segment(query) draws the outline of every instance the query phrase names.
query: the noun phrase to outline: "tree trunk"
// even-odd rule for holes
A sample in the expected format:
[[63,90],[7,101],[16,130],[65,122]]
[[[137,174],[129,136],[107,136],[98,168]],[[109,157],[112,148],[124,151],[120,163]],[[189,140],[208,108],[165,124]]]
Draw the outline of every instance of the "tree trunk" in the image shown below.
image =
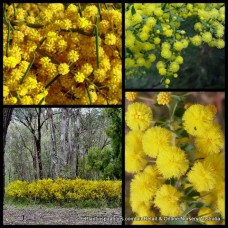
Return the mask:
[[13,108],[3,108],[3,155],[4,153],[5,145],[6,141],[6,137],[9,124],[10,123],[13,110]]
[[38,174],[37,166],[37,162],[38,164],[37,159],[37,152],[36,141],[36,137],[37,136],[33,135],[34,140],[32,141],[34,142],[33,145],[34,145],[33,148],[33,153],[32,157],[33,163],[33,167],[34,179],[37,180],[38,178],[37,172]]
[[5,169],[4,158],[5,148],[6,138],[8,127],[10,123],[12,115],[13,109],[14,108],[3,108],[3,149],[2,147],[3,151],[3,193],[4,195],[5,187],[5,180],[4,182],[5,176]]
[[79,171],[78,173],[79,167],[79,145],[78,145],[76,157],[76,169],[75,176],[76,178],[79,177]]
[[60,137],[61,145],[61,159],[60,161],[61,169],[64,169],[67,163],[66,152],[66,133],[67,117],[67,108],[63,108],[62,112],[61,129],[61,139]]
[[70,166],[68,167],[72,167],[73,165],[73,152],[72,137],[72,128],[71,124],[72,126],[71,111],[69,107],[69,121],[68,136],[68,141],[69,147],[67,159],[67,164]]
[[36,142],[37,156],[39,171],[39,178],[42,179],[43,177],[42,163],[41,156],[41,108],[38,108],[38,137],[36,138]]
[[50,131],[52,143],[51,160],[51,174],[53,179],[56,179],[58,176],[58,158],[57,151],[56,140],[55,127],[53,119],[53,113],[52,108],[48,108],[47,111],[50,122],[49,121],[50,127]]
[[76,158],[75,177],[77,178],[79,175],[79,162],[80,150],[79,152],[80,148],[79,142],[80,130],[81,126],[80,119],[80,109],[78,109],[76,113],[75,124],[75,140],[76,154]]

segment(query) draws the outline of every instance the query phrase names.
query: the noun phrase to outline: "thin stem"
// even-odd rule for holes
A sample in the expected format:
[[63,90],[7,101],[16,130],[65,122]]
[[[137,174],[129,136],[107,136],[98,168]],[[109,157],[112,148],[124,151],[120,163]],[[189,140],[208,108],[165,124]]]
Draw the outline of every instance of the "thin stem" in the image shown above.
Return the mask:
[[98,11],[100,16],[100,20],[102,20],[102,12],[101,7],[99,2],[98,4]]
[[138,96],[136,97],[142,100],[151,101],[153,102],[153,99],[149,98],[146,98]]
[[188,92],[184,94],[181,96],[186,96],[191,95],[194,93],[192,92]]
[[38,104],[39,105],[41,105],[45,99],[45,97],[43,97]]
[[173,120],[175,111],[177,107],[177,102],[176,102],[172,111],[171,120],[172,122]]
[[96,39],[96,52],[97,66],[98,70],[100,68],[100,64],[99,51],[99,40],[98,31],[97,22],[95,26],[94,24]]
[[35,60],[35,55],[34,55],[25,73],[21,81],[21,85],[23,83],[27,75],[33,64]]
[[78,3],[79,11],[80,17],[82,17],[82,11],[80,3]]
[[92,104],[91,97],[90,93],[88,89],[87,83],[85,83],[85,85],[88,96],[90,102],[90,106]]
[[187,197],[194,189],[192,187],[186,194]]
[[8,19],[6,15],[6,3],[4,3],[3,8],[3,13],[4,21],[3,19],[4,24],[5,24],[11,28],[13,30],[15,30]]
[[56,64],[60,64],[60,62],[59,62],[49,55],[42,50],[38,48],[37,47],[36,51],[43,56],[49,57],[51,59],[52,63]]
[[52,85],[61,75],[62,74],[58,74],[45,86],[45,90],[46,89]]
[[201,196],[200,195],[197,199],[196,197],[197,202],[199,198],[200,199],[212,193],[210,192],[206,193],[205,195]]
[[14,19],[16,19],[16,8],[14,3],[13,2],[14,15]]
[[8,29],[7,38],[6,51],[6,57],[10,56],[9,55],[8,51],[9,53],[9,49],[10,35],[10,23],[8,22],[7,21],[8,25]]
[[109,10],[109,8],[107,4],[108,3],[104,3],[106,9]]
[[[171,131],[175,132],[174,131],[174,129],[172,123],[173,123],[174,115],[177,105],[177,102],[176,102],[172,110],[170,106],[171,105],[167,105],[168,108],[170,113],[170,127]],[[172,133],[172,145],[175,146],[175,143],[176,137],[174,133]]]

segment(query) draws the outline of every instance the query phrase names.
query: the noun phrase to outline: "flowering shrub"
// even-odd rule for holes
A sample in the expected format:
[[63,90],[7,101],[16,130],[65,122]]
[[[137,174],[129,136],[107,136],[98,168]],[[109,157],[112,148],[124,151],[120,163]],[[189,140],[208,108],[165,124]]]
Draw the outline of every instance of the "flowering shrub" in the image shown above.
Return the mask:
[[121,4],[102,4],[98,3],[87,4],[65,3],[15,3],[10,5],[4,4],[3,45],[3,62],[4,84],[3,90],[4,104],[93,104],[120,104],[122,96],[122,62],[121,58],[122,52],[122,19]]
[[[214,105],[189,104],[185,105],[185,101],[188,93],[181,96],[164,92],[159,92],[156,97],[157,101],[153,104],[152,108],[143,102],[133,102],[128,105],[125,115],[126,123],[130,130],[125,136],[125,171],[135,175],[130,184],[130,203],[132,211],[135,215],[135,220],[132,224],[197,224],[201,223],[208,224],[220,224],[225,218],[225,195],[224,144],[224,134],[220,126],[215,120],[217,110]],[[168,108],[170,115],[166,118],[159,118],[158,110],[163,111]],[[136,99],[151,100],[148,98],[140,97],[135,93]],[[131,101],[132,94],[126,94],[126,98]],[[173,217],[172,221],[164,218]],[[151,217],[151,219],[146,219],[146,217]]]
[[[188,46],[200,46],[204,44],[220,49],[223,49],[225,45],[224,37],[225,23],[225,7],[224,3],[213,3],[209,4],[205,3],[136,3],[134,4],[126,4],[125,11],[125,45],[126,57],[125,61],[126,73],[127,78],[135,78],[140,77],[144,74],[151,73],[152,68],[156,68],[157,72],[161,77],[156,78],[156,85],[164,84],[166,88],[178,77],[178,72],[184,60],[183,53]],[[152,77],[157,77],[153,73]]]
[[103,199],[112,200],[117,199],[121,197],[122,187],[122,181],[109,181],[111,180],[103,181],[97,181],[78,179],[70,180],[59,178],[55,181],[50,179],[46,179],[38,180],[35,182],[28,183],[28,182],[18,180],[10,183],[6,188],[6,195],[12,197],[30,199],[39,199],[47,201],[57,200],[58,201],[67,200],[71,201],[95,199]]

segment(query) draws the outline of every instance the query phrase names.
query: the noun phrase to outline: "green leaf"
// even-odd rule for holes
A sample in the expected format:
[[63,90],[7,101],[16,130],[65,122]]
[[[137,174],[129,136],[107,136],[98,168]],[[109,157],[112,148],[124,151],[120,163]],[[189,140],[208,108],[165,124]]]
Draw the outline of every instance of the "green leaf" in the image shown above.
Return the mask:
[[33,64],[35,60],[35,55],[34,55],[25,73],[23,77],[22,78],[21,83],[23,83],[27,75]]
[[182,200],[189,202],[194,202],[196,200],[194,198],[187,196],[182,196],[181,199]]
[[171,179],[167,179],[165,182],[165,184],[169,184],[173,186],[175,186],[175,184],[177,180],[176,178],[169,178]]
[[162,3],[162,10],[165,10],[167,3]]
[[167,220],[166,225],[186,225],[187,223],[187,221],[183,220],[182,221],[179,217],[179,220],[175,221],[168,221]]
[[188,152],[190,152],[195,149],[194,145],[191,143],[182,142],[181,144],[180,142],[180,148],[185,151]]
[[166,126],[168,123],[164,121],[156,121],[154,125],[155,126]]
[[90,94],[87,84],[85,84],[86,89],[88,96],[90,104],[91,106],[92,102],[91,95]]
[[137,40],[141,42],[143,42],[140,38],[135,32],[134,35],[136,39]]
[[177,17],[177,19],[175,19],[179,22],[181,22],[186,21],[181,17]]
[[194,189],[193,188],[191,185],[190,187],[189,187],[185,189],[184,190],[185,196],[192,197],[192,198],[196,196],[200,196],[200,193],[198,192]]
[[175,111],[174,115],[177,117],[182,117],[185,111],[185,109],[181,107],[179,109],[178,107]]
[[195,221],[191,224],[194,225],[205,225],[207,224],[197,221]]
[[192,211],[199,208],[196,208],[196,205],[194,204],[193,205],[186,209],[181,215],[181,217],[186,217],[186,215],[187,215]]
[[200,193],[195,190],[194,190],[188,195],[191,197],[200,196]]
[[198,209],[203,207],[210,206],[201,202],[195,202],[190,206],[193,207],[198,208]]
[[175,117],[176,124],[181,125],[182,125],[182,118],[180,117],[176,118]]
[[177,102],[182,102],[186,100],[186,98],[181,96],[173,95],[171,95],[172,99]]
[[190,193],[191,188],[192,190],[193,188],[191,185],[189,188],[188,186],[185,190],[184,188],[184,192],[186,195],[189,191]]
[[134,7],[135,6],[132,6],[131,11],[132,17],[135,13],[136,15],[136,11]]
[[158,30],[160,30],[160,32],[163,32],[162,26],[160,21],[159,20],[155,26],[155,29]]
[[189,135],[186,130],[185,130],[182,128],[177,128],[179,129],[175,130],[175,132],[177,136],[177,138],[188,137],[189,137]]

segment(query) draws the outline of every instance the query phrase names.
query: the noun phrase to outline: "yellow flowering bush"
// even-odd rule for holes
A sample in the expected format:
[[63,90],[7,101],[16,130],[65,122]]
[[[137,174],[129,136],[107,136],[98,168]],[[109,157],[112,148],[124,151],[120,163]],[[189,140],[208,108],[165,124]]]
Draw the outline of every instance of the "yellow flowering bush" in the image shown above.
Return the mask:
[[[215,105],[190,104],[186,105],[187,96],[192,93],[173,93],[160,92],[150,98],[144,96],[139,92],[134,101],[128,100],[125,115],[126,125],[129,128],[125,136],[125,171],[134,175],[130,182],[130,194],[129,201],[133,215],[131,217],[136,217],[132,224],[157,224],[161,225],[182,224],[222,224],[225,220],[225,191],[224,134],[220,125],[215,121],[217,110]],[[149,220],[145,217],[153,217]],[[166,219],[171,217],[176,219]]]
[[4,104],[20,104],[24,105],[39,104],[67,104],[71,105],[78,104],[86,105],[93,104],[98,105],[117,104],[121,104],[122,95],[122,19],[121,4],[115,3],[45,3],[13,3],[11,4],[4,4],[3,43],[3,48]]
[[10,183],[6,188],[6,195],[16,198],[35,199],[40,199],[46,201],[63,201],[91,200],[101,199],[114,200],[120,198],[122,193],[122,181],[113,181],[109,180],[101,181],[86,180],[77,178],[78,179],[72,180],[59,178],[54,181],[50,179],[44,179],[35,181],[30,183],[23,181],[18,180]]
[[166,88],[172,86],[172,82],[178,77],[178,73],[184,61],[184,53],[188,53],[188,47],[201,46],[205,44],[222,50],[225,46],[224,34],[225,28],[225,3],[135,3],[125,4],[125,47],[126,57],[125,61],[126,83],[138,79],[142,79],[144,75],[153,77],[154,87],[162,85]]

